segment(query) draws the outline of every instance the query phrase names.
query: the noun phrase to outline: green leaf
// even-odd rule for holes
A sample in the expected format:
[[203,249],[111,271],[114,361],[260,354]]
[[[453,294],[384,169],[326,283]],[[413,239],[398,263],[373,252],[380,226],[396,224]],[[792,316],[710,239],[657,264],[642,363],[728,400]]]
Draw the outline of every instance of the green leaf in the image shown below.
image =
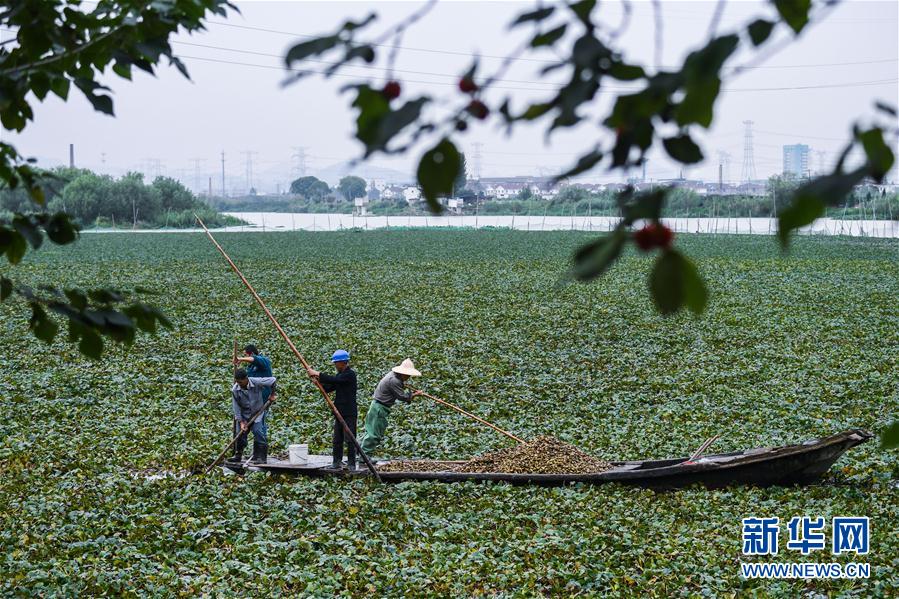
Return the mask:
[[39,304],[31,303],[32,311],[32,315],[30,320],[29,327],[34,335],[39,339],[47,343],[51,343],[55,337],[59,328],[56,322],[50,318],[46,312]]
[[106,95],[88,95],[87,98],[91,103],[95,110],[111,116],[114,116],[113,102],[111,97]]
[[686,256],[682,256],[682,271],[683,277],[684,299],[687,306],[693,313],[698,315],[704,312],[707,305],[708,297],[708,292],[704,281],[693,263]]
[[666,151],[673,159],[685,164],[692,164],[700,162],[703,158],[701,150],[693,141],[688,134],[683,134],[678,136],[664,139],[663,144]]
[[658,310],[664,315],[669,315],[677,312],[685,305],[697,315],[703,312],[707,303],[707,291],[704,283],[693,264],[679,252],[672,249],[663,251],[657,259],[650,277],[650,291]]
[[78,231],[75,225],[66,214],[61,212],[51,215],[44,228],[51,241],[62,246],[73,242],[78,238]]
[[790,236],[793,231],[811,223],[825,214],[825,204],[821,197],[814,194],[797,192],[792,202],[778,214],[778,236],[784,248],[788,245]]
[[856,136],[861,142],[867,158],[872,177],[880,183],[892,167],[894,160],[893,152],[885,142],[883,138],[883,131],[879,128],[874,128],[860,133]]
[[587,281],[597,278],[608,270],[620,256],[628,237],[627,231],[620,226],[610,233],[578,249],[574,256],[574,264],[570,275],[580,281]]
[[122,295],[114,290],[101,288],[99,289],[88,290],[88,295],[93,301],[102,304],[109,304],[121,301],[123,300]]
[[609,76],[621,81],[631,81],[646,77],[644,69],[637,65],[632,65],[617,61],[614,61],[608,71]]
[[899,447],[899,420],[895,421],[885,428],[881,434],[881,449],[891,449]]
[[379,90],[374,90],[366,85],[356,86],[357,96],[353,103],[354,107],[360,109],[356,120],[357,130],[356,137],[366,145],[365,157],[377,151],[385,149],[390,140],[404,128],[418,119],[422,109],[429,99],[424,97],[409,101],[395,111],[391,110],[389,102]]
[[27,243],[24,237],[16,231],[9,231],[8,239],[5,234],[0,237],[4,237],[3,241],[6,241],[5,246],[6,247],[5,252],[7,259],[13,265],[18,264],[24,256],[27,250]]
[[590,28],[592,28],[592,24],[590,18],[592,12],[596,5],[596,0],[580,0],[569,5],[569,8],[573,11],[580,21]]
[[705,310],[707,303],[707,290],[704,282],[692,262],[676,250],[667,249],[657,259],[650,277],[650,290],[656,306],[663,315],[669,315],[677,312],[685,305],[695,314],[700,314]]
[[418,166],[417,175],[418,181],[430,210],[435,213],[439,213],[442,209],[437,200],[441,196],[445,196],[451,194],[453,190],[453,184],[459,172],[461,165],[461,157],[455,145],[448,139],[444,138],[433,148],[423,155]]
[[748,32],[751,40],[754,46],[759,46],[767,40],[773,29],[775,23],[763,19],[759,19],[752,22],[748,27]]
[[520,14],[510,25],[510,29],[523,23],[530,22],[539,22],[544,20],[553,14],[554,10],[554,7],[543,7],[545,8],[540,8],[533,11]]
[[875,101],[875,108],[880,111],[884,112],[893,117],[897,117],[897,109],[893,106],[884,103],[880,101]]
[[46,199],[43,190],[38,184],[29,188],[29,194],[32,200],[37,204],[42,206],[46,203]]
[[785,22],[793,29],[796,34],[800,33],[809,20],[809,13],[811,6],[811,0],[772,0],[777,10]]
[[682,261],[679,253],[673,250],[668,250],[661,253],[656,260],[654,267],[650,275],[650,290],[654,303],[661,314],[668,315],[678,312],[684,303],[684,293]]
[[131,80],[132,77],[131,66],[130,64],[116,62],[112,68],[115,73],[124,79]]
[[799,187],[794,193],[792,202],[778,214],[778,236],[783,247],[788,247],[791,233],[795,230],[809,224],[824,215],[826,205],[836,205],[842,202],[852,190],[853,186],[860,182],[868,173],[867,167],[862,167],[850,173],[837,173],[815,179]]
[[87,297],[83,292],[77,289],[69,289],[64,291],[66,297],[74,308],[79,311],[83,311],[87,306]]
[[547,32],[537,34],[531,41],[530,45],[534,48],[545,46],[551,46],[563,36],[568,26],[564,24]]
[[288,67],[295,63],[311,56],[320,55],[337,46],[340,42],[340,38],[336,35],[330,35],[317,38],[295,45],[289,49],[285,56],[285,62]]
[[34,249],[38,249],[42,244],[43,240],[43,235],[36,223],[29,218],[22,215],[16,215],[13,220],[13,226],[19,234],[27,240]]
[[598,148],[580,157],[576,165],[570,169],[558,175],[554,178],[556,181],[588,171],[601,161],[604,155]]
[[67,99],[70,87],[70,82],[68,78],[64,76],[57,76],[52,79],[51,84],[51,91],[61,99],[65,100]]
[[81,338],[79,344],[79,351],[86,356],[93,359],[98,359],[101,357],[103,349],[103,340],[96,332],[88,328],[84,328],[81,333]]
[[707,128],[712,124],[714,105],[720,91],[720,79],[716,77],[711,77],[691,85],[687,93],[675,109],[675,118],[678,125],[683,126],[695,123]]
[[553,103],[537,103],[529,106],[518,118],[518,120],[534,120],[542,116],[551,110],[553,107]]
[[649,220],[658,221],[661,216],[661,212],[670,188],[662,187],[651,191],[634,194],[631,188],[619,194],[617,201],[620,210],[624,217],[624,222],[629,226],[639,220]]
[[[675,114],[676,121],[682,126],[696,122],[707,128],[711,123],[714,104],[720,90],[720,71],[726,61],[733,53],[739,45],[739,36],[731,34],[712,39],[703,49],[692,52],[686,59],[681,73],[685,95],[684,99],[678,105]],[[678,85],[677,77],[672,77],[670,81],[662,80],[659,84]]]

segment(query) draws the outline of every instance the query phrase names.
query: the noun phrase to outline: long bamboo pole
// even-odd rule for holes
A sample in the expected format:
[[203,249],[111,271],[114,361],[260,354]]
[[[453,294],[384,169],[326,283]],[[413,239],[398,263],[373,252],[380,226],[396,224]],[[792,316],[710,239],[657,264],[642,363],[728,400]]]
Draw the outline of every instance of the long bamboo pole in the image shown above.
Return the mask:
[[429,394],[422,391],[421,395],[429,398],[440,404],[444,405],[453,409],[472,419],[473,419],[495,430],[519,443],[525,443],[525,441],[509,432],[504,430],[481,418],[451,403]]
[[215,467],[235,444],[239,438],[247,433],[258,418],[270,407],[272,400],[268,400],[258,412],[251,417],[247,424],[247,431],[242,430],[237,434],[225,448],[213,461],[207,468],[203,474],[208,474]]
[[[215,239],[198,215],[194,215],[208,237],[251,293],[287,344],[292,352],[299,360],[305,369],[309,370],[310,366],[270,311],[252,286],[224,250]],[[334,415],[344,430],[345,435],[352,441],[369,470],[378,482],[382,482],[375,466],[367,455],[330,398],[327,392],[318,380],[314,378],[309,378],[320,392]]]

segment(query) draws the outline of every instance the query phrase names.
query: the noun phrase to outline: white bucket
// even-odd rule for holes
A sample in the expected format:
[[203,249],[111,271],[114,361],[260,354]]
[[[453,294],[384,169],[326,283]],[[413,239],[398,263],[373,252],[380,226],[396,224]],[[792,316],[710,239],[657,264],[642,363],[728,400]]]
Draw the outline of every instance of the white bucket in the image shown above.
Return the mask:
[[293,444],[289,446],[289,462],[292,464],[305,464],[308,460],[308,444]]

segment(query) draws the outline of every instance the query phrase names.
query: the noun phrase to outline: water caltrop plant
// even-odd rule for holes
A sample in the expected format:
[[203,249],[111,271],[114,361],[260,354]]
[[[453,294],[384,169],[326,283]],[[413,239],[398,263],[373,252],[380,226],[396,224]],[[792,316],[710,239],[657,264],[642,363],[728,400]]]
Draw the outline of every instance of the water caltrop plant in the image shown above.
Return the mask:
[[[699,489],[662,493],[612,485],[546,488],[488,484],[405,483],[393,485],[356,481],[184,474],[207,463],[229,442],[233,338],[254,343],[272,359],[281,390],[269,424],[273,455],[307,442],[313,454],[329,451],[332,417],[299,364],[212,245],[200,233],[86,234],[71,248],[50,247],[28,255],[18,268],[30,287],[55,282],[78,288],[113,271],[127,287],[146,286],[173,324],[135,346],[111,345],[95,363],[60,338],[47,345],[19,332],[27,320],[9,303],[0,304],[0,328],[9,342],[0,359],[0,406],[6,419],[0,445],[0,543],[0,595],[402,595],[769,596],[826,595],[891,596],[898,585],[895,484],[899,471],[896,455],[868,443],[843,455],[820,484],[808,487]],[[787,258],[762,237],[677,234],[676,245],[696,259],[712,300],[700,320],[684,313],[660,318],[640,280],[653,269],[653,255],[625,247],[616,267],[590,285],[558,285],[575,249],[592,238],[587,232],[443,231],[373,231],[215,234],[313,366],[324,371],[335,348],[349,349],[364,399],[387,369],[410,356],[423,373],[417,385],[529,440],[547,434],[605,460],[689,456],[705,438],[721,433],[712,452],[794,443],[855,427],[879,431],[899,409],[894,353],[899,327],[894,240],[799,236]],[[862,561],[872,568],[869,580],[745,580],[740,577],[741,517],[870,516],[872,552]],[[394,413],[385,444],[374,457],[458,460],[510,447],[510,439],[423,398]],[[773,561],[792,561],[800,554],[783,550]]]

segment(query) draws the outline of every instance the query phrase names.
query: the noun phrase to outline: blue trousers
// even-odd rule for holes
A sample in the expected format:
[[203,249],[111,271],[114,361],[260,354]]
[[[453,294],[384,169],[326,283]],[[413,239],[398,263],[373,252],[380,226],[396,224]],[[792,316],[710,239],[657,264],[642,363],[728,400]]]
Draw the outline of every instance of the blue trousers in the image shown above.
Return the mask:
[[[235,453],[240,454],[244,451],[247,445],[247,439],[250,433],[253,433],[254,454],[259,447],[267,447],[267,414],[263,414],[253,423],[248,432],[240,436],[235,445]],[[236,436],[241,432],[240,421],[235,419],[234,435]]]

